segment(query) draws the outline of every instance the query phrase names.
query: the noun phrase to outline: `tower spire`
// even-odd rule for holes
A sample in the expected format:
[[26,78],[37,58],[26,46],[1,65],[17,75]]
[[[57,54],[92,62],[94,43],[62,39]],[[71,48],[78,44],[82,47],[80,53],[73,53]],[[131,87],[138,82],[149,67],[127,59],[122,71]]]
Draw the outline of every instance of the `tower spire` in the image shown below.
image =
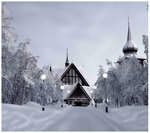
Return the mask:
[[52,72],[52,68],[50,64],[50,70],[49,68],[50,72]]
[[127,41],[128,41],[132,40],[131,36],[130,23],[129,18],[129,14],[128,17],[128,30]]
[[69,64],[68,55],[68,47],[66,50],[66,59],[65,66],[66,68]]
[[123,52],[125,55],[130,54],[135,54],[138,50],[137,45],[136,47],[136,43],[135,45],[134,42],[132,40],[130,27],[129,15],[128,18],[128,28],[127,37],[127,41],[123,48]]

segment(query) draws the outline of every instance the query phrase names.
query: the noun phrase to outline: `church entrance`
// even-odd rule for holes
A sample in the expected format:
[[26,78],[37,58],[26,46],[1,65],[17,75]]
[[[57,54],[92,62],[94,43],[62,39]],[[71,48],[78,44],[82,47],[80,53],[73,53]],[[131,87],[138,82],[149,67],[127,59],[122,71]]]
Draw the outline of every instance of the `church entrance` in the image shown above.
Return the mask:
[[65,100],[66,103],[74,106],[88,106],[90,104],[90,100],[91,100],[87,93],[86,92],[80,84],[77,84],[77,85],[68,98],[66,99]]
[[72,99],[71,101],[71,105],[76,106],[88,106],[89,104],[89,100],[87,99]]
[[77,106],[81,106],[83,104],[80,102],[75,102],[76,107]]

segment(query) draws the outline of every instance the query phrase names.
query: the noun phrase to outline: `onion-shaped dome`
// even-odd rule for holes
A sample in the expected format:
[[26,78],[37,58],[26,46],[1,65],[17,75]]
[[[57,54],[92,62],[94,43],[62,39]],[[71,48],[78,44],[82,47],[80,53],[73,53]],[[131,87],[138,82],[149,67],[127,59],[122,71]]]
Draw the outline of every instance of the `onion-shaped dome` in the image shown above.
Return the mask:
[[131,52],[135,53],[139,50],[138,49],[137,47],[132,40],[131,41],[127,41],[123,48],[123,53],[133,53]]
[[134,42],[132,41],[130,28],[129,21],[128,23],[128,28],[127,41],[123,48],[123,53],[136,53],[138,50],[138,48]]

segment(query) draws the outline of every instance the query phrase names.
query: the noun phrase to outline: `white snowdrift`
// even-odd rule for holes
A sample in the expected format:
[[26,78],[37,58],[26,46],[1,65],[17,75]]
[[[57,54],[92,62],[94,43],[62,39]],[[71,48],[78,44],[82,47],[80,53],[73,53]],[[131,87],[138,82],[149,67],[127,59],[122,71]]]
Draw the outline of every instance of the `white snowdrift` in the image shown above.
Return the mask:
[[146,106],[125,106],[127,107],[118,108],[120,109],[114,108],[116,109],[111,109],[110,115],[111,119],[112,119],[117,122],[121,124],[123,128],[124,129],[128,131],[148,131],[148,107]]
[[148,129],[148,107],[146,106],[130,106],[116,109],[118,108],[109,109],[109,113],[107,115],[104,111],[105,108],[104,105],[99,105],[98,108],[94,108],[94,106],[82,107],[74,107],[65,105],[65,107],[61,109],[59,104],[54,106],[48,106],[45,111],[41,111],[41,106],[37,104],[33,103],[29,103],[27,104],[22,106],[6,104],[2,104],[2,130],[5,131],[147,131]]
[[2,130],[5,131],[39,131],[43,130],[44,125],[48,123],[52,123],[55,120],[57,120],[57,116],[62,110],[63,112],[64,108],[60,108],[60,105],[45,107],[45,111],[42,111],[41,105],[34,103],[33,104],[32,102],[22,106],[9,104],[3,104],[2,107]]

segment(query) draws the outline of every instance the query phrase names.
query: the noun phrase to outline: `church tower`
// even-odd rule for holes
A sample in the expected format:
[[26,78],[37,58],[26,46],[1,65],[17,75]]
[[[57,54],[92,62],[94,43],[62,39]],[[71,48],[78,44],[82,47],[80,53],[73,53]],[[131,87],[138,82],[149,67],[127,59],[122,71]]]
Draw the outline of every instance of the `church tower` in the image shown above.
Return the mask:
[[138,59],[143,66],[143,63],[145,59],[144,57],[138,55],[137,53],[138,49],[137,45],[133,42],[131,34],[130,24],[129,21],[129,16],[128,18],[128,29],[127,36],[127,40],[123,48],[123,50],[124,56],[116,62],[120,64],[121,64],[121,63],[124,59],[128,59],[134,57]]
[[66,59],[65,66],[66,68],[69,64],[68,55],[68,48],[66,51]]
[[123,48],[123,52],[125,56],[130,57],[128,56],[133,56],[137,54],[138,48],[134,42],[133,41],[131,35],[130,25],[129,20],[129,16],[128,18],[128,30],[127,37],[127,41]]

